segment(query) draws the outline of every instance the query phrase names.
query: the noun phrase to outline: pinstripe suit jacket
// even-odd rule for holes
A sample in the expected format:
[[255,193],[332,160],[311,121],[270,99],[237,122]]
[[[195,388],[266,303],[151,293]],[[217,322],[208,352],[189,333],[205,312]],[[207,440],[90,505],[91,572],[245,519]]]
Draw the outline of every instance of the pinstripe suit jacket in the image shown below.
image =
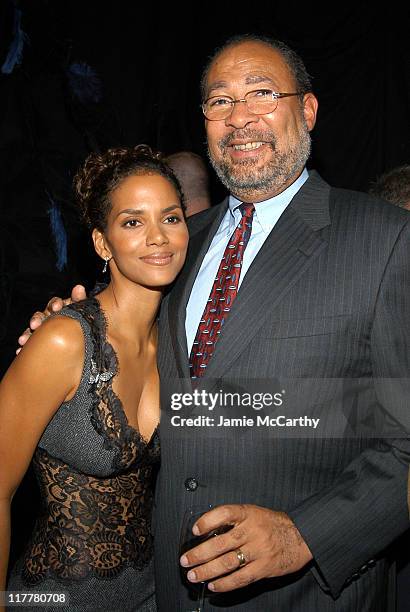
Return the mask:
[[[298,573],[279,578],[260,581],[250,586],[209,600],[206,609],[225,610],[314,612],[337,611],[384,611],[393,609],[394,583],[386,547],[410,525],[407,494],[410,447],[403,410],[408,394],[410,319],[410,254],[408,213],[361,193],[331,188],[313,171],[272,231],[248,271],[223,330],[205,376],[214,388],[233,380],[317,380],[304,396],[305,408],[337,420],[331,381],[343,379],[358,382],[358,388],[346,401],[371,417],[373,413],[403,411],[391,417],[397,426],[397,437],[383,440],[362,435],[336,436],[273,435],[272,428],[177,427],[172,424],[168,393],[190,389],[185,328],[185,310],[194,279],[228,204],[224,203],[190,219],[191,241],[186,265],[161,307],[160,322],[159,369],[164,384],[161,423],[162,464],[158,481],[155,520],[156,572],[159,611],[190,610],[187,592],[180,580],[178,565],[178,539],[183,510],[193,504],[251,503],[289,513],[312,551],[314,561]],[[376,383],[379,378],[400,380],[399,390]],[[285,402],[281,409],[285,416],[288,409]],[[189,477],[194,486],[186,490]]]

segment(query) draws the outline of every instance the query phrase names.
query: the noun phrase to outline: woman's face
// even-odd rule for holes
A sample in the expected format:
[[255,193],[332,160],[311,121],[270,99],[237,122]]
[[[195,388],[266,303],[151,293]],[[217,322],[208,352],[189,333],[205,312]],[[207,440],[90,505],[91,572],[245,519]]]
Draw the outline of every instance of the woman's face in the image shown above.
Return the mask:
[[104,234],[94,229],[93,236],[97,251],[101,257],[112,257],[109,264],[112,281],[122,277],[142,286],[153,288],[160,288],[172,283],[181,269],[185,260],[188,241],[188,233],[179,196],[173,184],[161,175],[155,174],[132,175],[124,179],[110,195],[112,205]]

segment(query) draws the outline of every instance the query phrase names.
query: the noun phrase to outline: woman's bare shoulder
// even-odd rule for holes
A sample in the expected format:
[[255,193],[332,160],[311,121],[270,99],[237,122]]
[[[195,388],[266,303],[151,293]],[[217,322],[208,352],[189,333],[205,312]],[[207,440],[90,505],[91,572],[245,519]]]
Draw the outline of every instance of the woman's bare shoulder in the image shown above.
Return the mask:
[[73,358],[77,361],[84,353],[84,337],[80,322],[72,318],[62,315],[56,315],[46,319],[43,323],[32,335],[20,353],[17,358],[26,354],[35,352],[52,351],[56,357],[60,352],[64,353],[65,359]]

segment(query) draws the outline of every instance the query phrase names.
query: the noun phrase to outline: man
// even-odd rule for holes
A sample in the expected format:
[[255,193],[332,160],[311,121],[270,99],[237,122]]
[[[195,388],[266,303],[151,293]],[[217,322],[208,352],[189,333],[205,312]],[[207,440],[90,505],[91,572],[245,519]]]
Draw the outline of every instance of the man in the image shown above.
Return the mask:
[[[155,518],[156,578],[159,610],[190,610],[194,605],[181,581],[178,562],[179,532],[185,509],[197,505],[217,505],[196,524],[201,536],[228,524],[230,531],[211,538],[182,556],[181,564],[188,568],[191,582],[209,581],[206,610],[290,611],[393,610],[390,565],[384,549],[408,527],[408,484],[410,447],[397,411],[403,404],[394,382],[397,378],[406,392],[409,367],[409,231],[406,213],[361,194],[331,188],[315,173],[308,174],[305,167],[310,151],[310,136],[316,120],[317,103],[302,61],[283,44],[251,36],[231,40],[210,60],[202,81],[209,154],[213,167],[232,195],[223,204],[191,218],[191,244],[185,268],[161,308],[158,365],[164,386],[161,425],[161,468],[157,486],[157,509]],[[397,438],[382,440],[369,436],[338,437],[305,435],[300,429],[294,436],[274,434],[267,428],[215,427],[205,420],[204,426],[178,425],[172,415],[181,414],[165,398],[176,391],[192,391],[190,376],[212,388],[247,387],[247,381],[291,381],[280,391],[281,401],[306,381],[310,393],[304,394],[302,408],[312,415],[317,409],[332,431],[337,401],[332,380],[346,382],[343,410],[351,405],[369,416],[383,411],[397,426]],[[238,254],[240,277],[232,270],[228,288],[214,286],[226,273],[227,245]],[[214,318],[206,311],[219,289],[233,307]],[[214,334],[218,341],[202,351],[204,333]],[[394,380],[386,389],[379,379]]]
[[165,160],[175,173],[181,185],[184,196],[184,200],[186,207],[186,216],[188,217],[203,211],[211,207],[211,200],[210,196],[208,171],[204,161],[199,155],[190,151],[180,151],[168,155]]
[[410,210],[410,165],[402,165],[382,174],[370,187],[369,192],[372,195],[383,199],[408,210]]
[[[396,167],[380,175],[370,188],[369,193],[374,196],[381,198],[392,204],[403,208],[410,211],[410,165],[407,164]],[[398,571],[397,582],[397,612],[407,612],[409,606],[410,584],[410,529],[397,542],[395,557],[397,557],[397,567]]]

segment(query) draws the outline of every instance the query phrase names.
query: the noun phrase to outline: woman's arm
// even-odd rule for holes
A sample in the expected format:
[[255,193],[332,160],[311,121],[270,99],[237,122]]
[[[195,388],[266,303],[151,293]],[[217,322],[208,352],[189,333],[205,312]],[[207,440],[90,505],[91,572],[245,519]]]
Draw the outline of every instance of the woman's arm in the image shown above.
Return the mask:
[[12,363],[0,384],[0,591],[5,590],[5,586],[9,552],[10,528],[10,507],[12,498],[28,467],[39,440],[47,425],[60,405],[73,397],[81,379],[84,357],[84,339],[79,323],[66,317],[54,317],[43,324]]

